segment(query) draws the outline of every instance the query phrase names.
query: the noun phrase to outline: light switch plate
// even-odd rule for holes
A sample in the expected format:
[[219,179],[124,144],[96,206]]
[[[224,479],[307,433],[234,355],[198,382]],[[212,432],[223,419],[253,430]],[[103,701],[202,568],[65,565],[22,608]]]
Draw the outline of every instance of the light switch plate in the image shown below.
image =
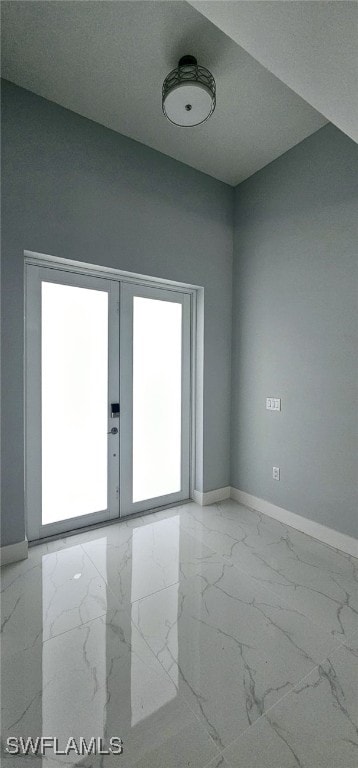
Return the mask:
[[280,468],[278,467],[273,467],[272,470],[272,476],[274,480],[280,480]]
[[279,398],[275,398],[270,397],[266,398],[266,409],[268,410],[281,411],[281,399]]

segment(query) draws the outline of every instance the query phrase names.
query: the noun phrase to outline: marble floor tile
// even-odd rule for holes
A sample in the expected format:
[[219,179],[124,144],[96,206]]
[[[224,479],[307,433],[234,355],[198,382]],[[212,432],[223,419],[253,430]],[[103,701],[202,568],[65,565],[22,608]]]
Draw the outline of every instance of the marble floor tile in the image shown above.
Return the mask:
[[[200,507],[193,503],[177,510],[180,516],[182,529],[199,539],[207,546],[221,555],[230,557],[238,544],[245,539],[249,532],[253,532],[258,519],[255,513],[229,500],[221,504],[216,504],[205,507]],[[235,510],[233,505],[237,506]]]
[[[238,551],[242,554],[242,544],[246,548],[249,554],[255,554],[261,557],[261,562],[276,570],[276,578],[280,575],[277,571],[283,571],[283,578],[288,577],[284,570],[284,564],[295,564],[296,568],[302,573],[302,577],[318,575],[321,579],[327,578],[339,582],[350,584],[353,592],[355,586],[358,590],[358,560],[307,536],[266,518],[265,526],[273,524],[282,526],[281,537],[270,542],[260,541],[260,537],[254,543],[251,536],[241,542]],[[237,551],[234,555],[237,559]]]
[[178,582],[182,569],[194,568],[201,562],[218,560],[218,556],[200,541],[182,531],[180,515],[173,512],[161,518],[157,514],[153,520],[149,517],[141,518],[141,524],[135,529],[120,525],[108,528],[102,537],[94,537],[92,541],[82,544],[85,551],[123,606],[130,606],[132,602]]
[[243,506],[229,499],[206,507],[199,507],[195,504],[187,505],[179,512],[182,516],[182,523],[183,527],[205,539],[206,544],[226,556],[231,556],[237,544],[242,543],[246,545],[249,550],[258,551],[269,545],[276,544],[289,538],[293,545],[305,540],[312,541],[309,537],[263,514]]
[[1,575],[1,609],[2,649],[4,653],[12,653],[26,649],[53,636],[64,632],[93,618],[103,615],[108,610],[118,606],[117,600],[81,546],[68,544],[56,550],[56,542],[30,548],[28,559],[2,568]]
[[121,756],[18,758],[2,755],[5,768],[134,768],[321,768],[358,768],[358,561],[274,520],[229,501],[203,508],[191,503],[87,531],[30,548],[28,560],[1,568],[1,615],[3,631],[1,647],[3,748],[6,735],[55,735],[64,742],[71,736],[121,736],[125,749]]
[[275,594],[258,586],[227,560],[220,563],[202,563],[195,576],[192,571],[188,578],[183,577],[179,583],[138,601],[132,605],[132,619],[156,656],[221,750],[286,693],[338,644],[314,624],[287,606],[283,607]]
[[[318,550],[316,563],[304,559],[303,549],[297,546],[288,554],[280,545],[276,544],[257,551],[248,551],[244,545],[237,547],[231,559],[240,569],[249,574],[258,582],[273,590],[283,602],[325,628],[329,633],[341,640],[358,630],[358,584],[353,572],[355,568],[347,561],[332,549],[332,560],[343,560],[343,567],[338,574],[333,567],[330,572],[325,565],[321,565]],[[347,563],[347,573],[342,572]],[[348,572],[351,566],[352,572]]]
[[57,760],[61,764],[101,767],[117,765],[162,768],[187,765],[204,766],[218,753],[215,745],[181,697],[171,679],[164,671],[133,624],[128,611],[119,611],[93,620],[30,649],[13,655],[2,666],[3,689],[2,739],[4,744],[8,735],[19,733],[25,737],[42,734],[58,736],[59,744],[66,744],[70,734],[79,742],[80,735],[88,741],[93,736],[101,736],[108,742],[112,735],[123,739],[124,757],[78,758],[74,753]]
[[[268,516],[242,506],[231,500],[226,501],[202,508],[190,503],[178,511],[182,518],[181,523],[183,529],[196,535],[219,554],[230,557],[235,554],[235,547],[241,544],[245,546],[249,553],[272,551],[276,559],[292,556],[306,564],[318,568],[331,576],[358,583],[358,560],[340,551],[334,549]],[[243,549],[238,546],[239,552]]]
[[358,764],[358,642],[342,645],[308,675],[282,700],[270,710],[224,752],[233,767],[259,768],[356,768]]
[[210,507],[211,511],[208,515],[205,508],[196,509],[191,507],[181,513],[183,528],[219,553],[228,558],[259,583],[276,592],[284,602],[313,621],[321,625],[333,636],[340,640],[358,630],[358,560],[323,544],[268,517],[236,505],[237,521],[235,517],[234,502],[226,502]]

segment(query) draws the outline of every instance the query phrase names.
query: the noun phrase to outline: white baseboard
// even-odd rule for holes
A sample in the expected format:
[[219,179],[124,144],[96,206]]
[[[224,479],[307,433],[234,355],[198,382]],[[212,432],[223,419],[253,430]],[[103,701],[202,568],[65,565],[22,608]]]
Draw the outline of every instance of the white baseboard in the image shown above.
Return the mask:
[[264,500],[232,487],[231,490],[231,498],[239,503],[269,516],[334,548],[358,558],[358,540],[348,535],[344,534],[297,514],[284,509]]
[[0,550],[0,566],[4,565],[22,560],[28,558],[28,543],[27,539],[26,539],[17,543],[1,547]]
[[200,492],[196,490],[193,491],[193,500],[201,506],[204,506],[219,502],[224,500],[230,498],[231,492],[230,486],[217,489],[207,492]]

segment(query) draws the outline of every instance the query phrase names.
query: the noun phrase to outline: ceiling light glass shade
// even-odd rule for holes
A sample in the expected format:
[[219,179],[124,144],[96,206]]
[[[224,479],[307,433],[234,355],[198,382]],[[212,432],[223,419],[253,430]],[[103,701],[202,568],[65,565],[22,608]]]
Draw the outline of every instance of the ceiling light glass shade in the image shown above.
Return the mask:
[[196,59],[192,56],[185,56],[180,59],[178,67],[170,72],[164,81],[162,91],[162,107],[164,115],[174,124],[185,127],[199,125],[208,119],[214,111],[216,103],[216,87],[214,78],[208,69],[198,65]]

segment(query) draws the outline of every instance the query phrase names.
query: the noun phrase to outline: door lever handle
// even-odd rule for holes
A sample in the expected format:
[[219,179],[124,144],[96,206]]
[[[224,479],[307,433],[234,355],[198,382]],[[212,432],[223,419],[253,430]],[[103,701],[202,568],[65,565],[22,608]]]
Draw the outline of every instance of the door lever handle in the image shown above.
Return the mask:
[[118,434],[118,428],[116,427],[112,427],[110,431],[106,433],[109,435],[111,434],[114,435]]

